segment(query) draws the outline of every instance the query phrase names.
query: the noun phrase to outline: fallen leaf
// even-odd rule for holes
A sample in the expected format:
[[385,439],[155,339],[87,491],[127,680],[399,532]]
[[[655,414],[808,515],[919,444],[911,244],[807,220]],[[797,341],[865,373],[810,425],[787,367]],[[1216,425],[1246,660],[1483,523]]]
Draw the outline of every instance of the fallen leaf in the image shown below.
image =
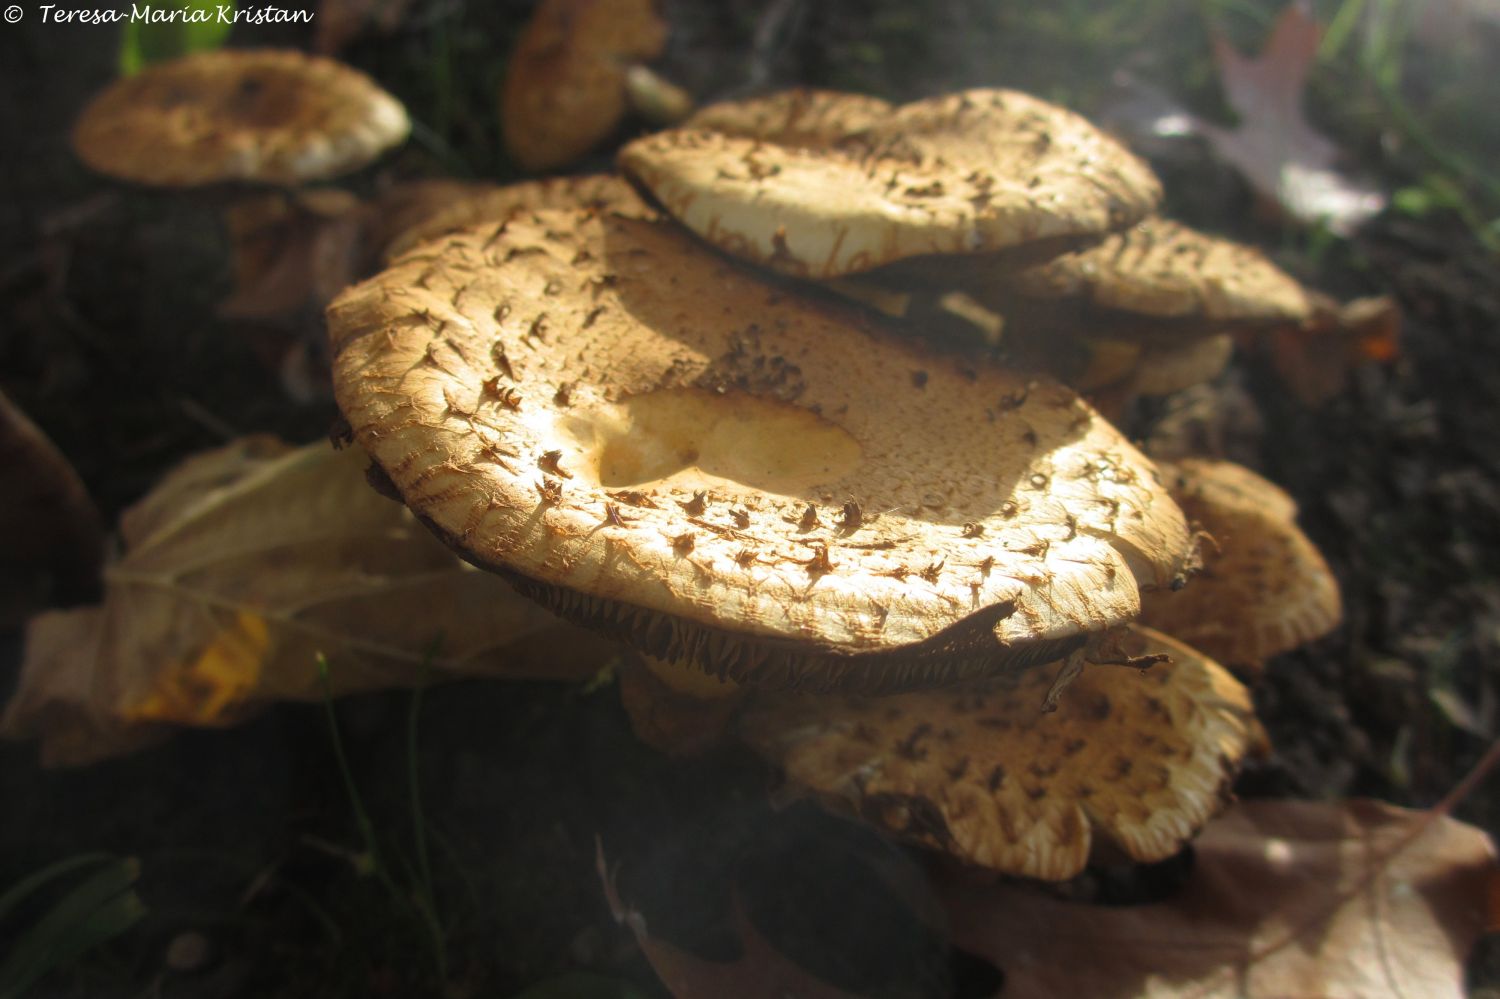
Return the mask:
[[1398,304],[1388,296],[1364,298],[1341,304],[1322,296],[1317,303],[1312,317],[1303,324],[1284,326],[1246,337],[1253,349],[1264,350],[1276,372],[1295,397],[1308,406],[1318,406],[1344,391],[1355,368],[1371,363],[1390,364],[1398,359],[1402,316]]
[[325,443],[295,448],[254,437],[189,460],[121,519],[127,552],[104,572],[104,606],[39,615],[29,626],[21,681],[0,722],[0,735],[40,738],[45,764],[82,764],[134,748],[166,725],[221,726],[235,723],[269,702],[323,698],[314,656],[321,651],[330,659],[332,693],[416,685],[427,675],[579,680],[591,676],[613,653],[613,646],[558,621],[496,577],[468,567],[432,536],[401,506],[378,495],[364,480],[365,457],[356,448],[336,453]]
[[737,899],[734,908],[735,927],[742,946],[742,955],[732,962],[709,961],[649,934],[644,916],[624,903],[617,890],[616,881],[605,860],[602,843],[596,843],[596,865],[614,919],[631,930],[636,941],[669,992],[677,999],[760,999],[773,996],[788,999],[856,999],[853,995],[818,979],[783,956],[754,928]]
[[1214,52],[1226,99],[1241,121],[1233,130],[1197,119],[1196,129],[1208,138],[1219,155],[1236,167],[1259,194],[1281,207],[1288,214],[1304,222],[1323,221],[1331,231],[1345,236],[1386,206],[1385,194],[1334,169],[1340,157],[1338,146],[1311,127],[1302,113],[1306,80],[1317,54],[1323,28],[1298,1],[1284,7],[1261,53],[1253,58],[1241,54],[1222,36],[1214,38]]
[[1494,846],[1482,831],[1451,819],[1371,801],[1341,803],[1257,801],[1243,803],[1209,826],[1197,842],[1194,869],[1181,893],[1166,902],[1132,906],[1103,906],[1064,901],[1018,883],[982,885],[971,877],[948,873],[938,887],[947,907],[955,946],[992,960],[1006,975],[1005,997],[1072,995],[1101,997],[1462,996],[1464,957],[1485,927],[1488,889],[1496,867]]
[[82,598],[95,582],[103,555],[103,534],[97,510],[73,467],[52,442],[19,408],[0,392],[0,536],[5,539],[0,548],[0,627],[19,625],[26,615],[51,599]]

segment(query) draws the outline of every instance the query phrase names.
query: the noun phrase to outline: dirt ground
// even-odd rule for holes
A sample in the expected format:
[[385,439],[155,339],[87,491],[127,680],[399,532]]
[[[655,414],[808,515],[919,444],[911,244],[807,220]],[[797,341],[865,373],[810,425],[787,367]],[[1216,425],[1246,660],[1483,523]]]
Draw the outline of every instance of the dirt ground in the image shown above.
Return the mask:
[[[321,706],[280,708],[235,731],[191,733],[131,757],[80,771],[40,772],[32,746],[0,744],[0,887],[71,853],[99,849],[140,858],[148,916],[135,930],[47,982],[43,994],[63,996],[401,995],[439,994],[504,996],[563,972],[586,970],[656,995],[661,989],[627,933],[611,921],[593,864],[597,836],[621,865],[621,889],[651,915],[653,929],[724,957],[734,948],[726,920],[730,882],[765,886],[745,902],[781,947],[858,991],[892,995],[988,994],[992,972],[958,959],[846,860],[890,851],[877,838],[800,806],[776,814],[764,803],[771,776],[737,753],[672,765],[634,742],[611,689],[468,683],[429,691],[420,703],[419,767],[441,920],[439,949],[417,908],[359,870],[357,833]],[[1255,696],[1276,752],[1245,772],[1241,796],[1376,797],[1418,807],[1438,801],[1489,745],[1500,681],[1500,263],[1454,213],[1384,214],[1349,240],[1326,240],[1262,219],[1244,185],[1200,148],[1160,162],[1173,215],[1262,245],[1301,280],[1344,298],[1390,293],[1406,315],[1399,360],[1359,367],[1341,392],[1316,407],[1301,401],[1262,357],[1240,355],[1221,389],[1244,392],[1259,419],[1237,419],[1229,450],[1289,490],[1343,586],[1347,622],[1330,637],[1273,662]],[[0,30],[0,316],[0,386],[49,433],[75,465],[109,521],[182,456],[254,430],[306,442],[326,433],[335,413],[327,397],[297,403],[282,389],[275,363],[288,344],[316,335],[316,315],[270,325],[221,321],[214,312],[229,283],[225,238],[212,196],[141,192],[91,176],[67,152],[67,127],[85,98],[112,78],[116,38],[105,28],[42,26],[32,21]],[[792,13],[772,19],[773,3],[670,6],[675,31],[665,69],[705,98],[794,83],[852,87],[898,100],[982,82],[1031,90],[1093,114],[1105,107],[1116,66],[1177,87],[1208,114],[1218,109],[1201,10],[1162,2],[1125,4],[1139,19],[1101,24],[1070,3],[1021,16],[976,3],[780,3]],[[367,192],[385,179],[455,172],[500,179],[515,175],[499,148],[492,102],[507,46],[528,3],[415,3],[412,24],[390,36],[362,38],[344,54],[397,92],[442,141],[420,142],[353,180]],[[343,747],[394,871],[414,857],[406,734],[412,694],[355,697],[337,705]],[[1413,166],[1387,149],[1369,119],[1334,108],[1319,121],[1386,184],[1410,183]],[[1500,831],[1500,796],[1493,781],[1459,807],[1458,817]],[[186,933],[205,947],[190,971],[171,967],[167,950]],[[20,634],[0,639],[0,693],[16,675]],[[1142,408],[1128,430],[1146,437],[1174,412],[1171,404]],[[268,29],[234,44],[306,41],[296,30]],[[1255,23],[1229,19],[1231,29],[1253,38]]]

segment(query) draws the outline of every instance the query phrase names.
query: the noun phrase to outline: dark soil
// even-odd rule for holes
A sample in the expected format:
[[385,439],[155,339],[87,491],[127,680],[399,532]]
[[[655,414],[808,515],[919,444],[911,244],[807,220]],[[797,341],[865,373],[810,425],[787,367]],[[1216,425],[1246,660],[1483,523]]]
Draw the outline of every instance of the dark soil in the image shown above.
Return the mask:
[[[1394,294],[1407,317],[1399,361],[1357,369],[1344,391],[1317,407],[1301,402],[1260,357],[1241,356],[1227,382],[1248,392],[1261,423],[1238,426],[1234,451],[1289,490],[1343,585],[1348,620],[1334,635],[1271,663],[1256,698],[1276,751],[1242,777],[1241,795],[1372,796],[1418,807],[1438,801],[1488,746],[1500,685],[1500,266],[1455,214],[1383,215],[1352,240],[1325,242],[1261,221],[1243,184],[1199,150],[1160,163],[1178,217],[1267,246],[1299,278],[1341,297]],[[785,951],[861,993],[928,996],[994,985],[989,970],[951,961],[939,940],[869,877],[869,870],[911,862],[871,835],[801,807],[774,814],[764,802],[771,777],[737,754],[673,765],[635,743],[611,690],[468,683],[430,691],[420,705],[420,772],[450,993],[501,997],[564,971],[587,969],[660,992],[629,934],[611,920],[595,869],[596,836],[621,871],[621,892],[652,916],[652,929],[729,958],[730,884],[755,886],[741,902]],[[361,843],[321,707],[282,707],[235,731],[190,733],[135,756],[72,773],[39,771],[32,746],[0,744],[0,888],[74,852],[100,849],[140,858],[149,917],[134,931],[47,982],[41,994],[62,996],[437,995],[438,949],[409,892],[415,883],[406,729],[412,694],[355,697],[337,705],[344,745],[398,893],[358,867]],[[109,522],[179,458],[239,434],[269,431],[298,442],[324,435],[335,414],[329,400],[291,401],[275,366],[289,344],[318,336],[315,314],[272,324],[224,323],[214,313],[230,284],[224,237],[213,194],[178,196],[129,189],[87,174],[67,150],[67,127],[87,96],[112,78],[116,35],[104,27],[41,25],[32,9],[23,25],[0,27],[0,190],[0,385],[72,459]],[[1110,70],[1125,63],[1212,111],[1216,102],[1204,20],[1171,4],[1138,4],[1140,23],[1100,25],[1071,9],[997,14],[989,3],[672,3],[676,34],[664,68],[702,97],[800,82],[847,87],[901,99],[979,83],[1025,88],[1093,113],[1105,99]],[[514,175],[498,144],[492,102],[507,47],[529,3],[415,3],[412,23],[392,36],[362,38],[344,54],[394,89],[443,142],[420,142],[350,183],[363,192],[385,179],[459,172],[500,179]],[[1408,165],[1383,155],[1368,122],[1331,116],[1327,124],[1390,185],[1409,182]],[[1460,818],[1500,830],[1500,799],[1492,783],[1460,805]],[[208,948],[192,971],[169,969],[167,947],[186,933],[200,934]],[[307,42],[298,30],[237,34],[235,44]],[[19,663],[19,635],[0,648],[0,692]],[[1140,413],[1132,432],[1149,434],[1161,408]]]

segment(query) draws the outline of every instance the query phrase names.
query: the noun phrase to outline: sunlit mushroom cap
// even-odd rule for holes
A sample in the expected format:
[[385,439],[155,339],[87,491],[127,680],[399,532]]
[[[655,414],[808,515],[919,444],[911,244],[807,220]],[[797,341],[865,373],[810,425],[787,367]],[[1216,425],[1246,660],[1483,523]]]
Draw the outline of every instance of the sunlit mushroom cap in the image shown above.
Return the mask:
[[1013,295],[1046,299],[1080,298],[1097,307],[1162,318],[1194,318],[1220,322],[1297,322],[1310,315],[1311,301],[1302,286],[1252,247],[1199,232],[1170,220],[1155,217],[1110,236],[1101,243],[1007,275],[995,275],[984,298],[1004,313]]
[[1042,714],[1038,707],[1051,678],[1048,670],[1033,670],[1011,681],[988,681],[878,698],[763,697],[742,716],[741,733],[757,750],[782,766],[789,780],[841,810],[851,811],[901,837],[1003,873],[1050,880],[1071,878],[1085,866],[1099,836],[1139,862],[1158,861],[1178,851],[1218,809],[1252,739],[1253,713],[1247,692],[1223,668],[1185,645],[1146,629],[1134,629],[1140,649],[1169,654],[1172,660],[1141,671],[1109,666],[1090,667],[1068,688],[1055,714]]
[[1231,462],[1190,459],[1162,467],[1169,487],[1189,518],[1211,536],[1213,543],[1203,545],[1203,568],[1180,591],[1149,595],[1144,600],[1143,620],[1156,628],[1171,632],[1229,665],[1256,667],[1265,659],[1323,635],[1338,625],[1343,611],[1337,581],[1319,551],[1295,523],[1296,505],[1283,490],[1247,469]]
[[828,148],[882,123],[896,110],[889,102],[871,96],[835,91],[801,88],[750,99],[717,103],[699,110],[683,123],[683,127],[801,147]]
[[973,90],[900,106],[872,126],[829,147],[785,143],[698,128],[675,129],[637,140],[623,148],[619,161],[675,217],[712,244],[732,254],[788,274],[813,278],[839,277],[919,255],[994,252],[1029,243],[1093,237],[1129,225],[1154,209],[1161,187],[1147,166],[1080,116],[1028,95],[1004,90]]
[[77,155],[93,170],[133,182],[174,187],[237,181],[289,185],[330,178],[357,170],[406,139],[411,125],[401,104],[361,72],[333,60],[288,50],[217,50],[159,64],[115,82],[88,105],[75,125],[72,142]]
[[354,432],[417,513],[470,560],[505,573],[562,615],[606,629],[648,652],[751,684],[899,688],[1053,659],[1096,631],[1135,617],[1139,586],[1166,585],[1181,571],[1189,549],[1185,523],[1138,452],[1069,390],[912,345],[858,312],[803,298],[709,252],[672,224],[603,213],[540,211],[419,247],[377,278],[349,290],[329,309],[337,397]]
[[631,62],[656,58],[666,45],[667,25],[657,16],[653,0],[543,0],[517,41],[509,61],[501,95],[501,120],[507,147],[518,163],[530,170],[543,170],[569,163],[602,142],[618,127],[626,112],[625,72]]
[[597,174],[544,179],[488,188],[444,204],[409,226],[388,243],[383,255],[388,262],[417,245],[478,224],[502,222],[520,213],[542,209],[561,209],[582,208],[644,216],[655,214],[624,180],[614,175]]

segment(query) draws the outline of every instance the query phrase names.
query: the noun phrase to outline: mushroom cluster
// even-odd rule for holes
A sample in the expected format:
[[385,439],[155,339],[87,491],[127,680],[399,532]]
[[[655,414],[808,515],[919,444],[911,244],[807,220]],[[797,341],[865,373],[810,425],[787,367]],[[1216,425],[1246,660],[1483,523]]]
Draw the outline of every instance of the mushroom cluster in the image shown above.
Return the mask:
[[[1217,810],[1242,759],[1261,739],[1245,687],[1191,640],[1242,666],[1336,624],[1337,589],[1286,510],[1260,519],[1221,497],[1208,465],[1158,468],[1076,390],[1167,391],[1211,376],[1227,357],[1228,333],[1302,317],[1307,293],[1256,252],[1153,216],[1162,190],[1148,166],[1079,116],[1020,92],[975,90],[894,107],[871,97],[802,90],[702,109],[680,127],[630,142],[618,156],[622,175],[533,182],[462,197],[391,240],[386,271],[344,292],[327,310],[337,401],[378,476],[450,547],[567,619],[624,642],[639,654],[620,669],[621,695],[642,738],[672,753],[741,738],[781,767],[793,784],[898,836],[1005,873],[1060,880],[1109,850],[1142,862],[1170,856]],[[938,336],[961,315],[986,327],[1002,347]],[[1289,614],[1299,624],[1268,636],[1261,620]],[[1264,639],[1233,649],[1214,637],[1244,632]],[[1228,481],[1260,480],[1234,467]]]
[[[1162,189],[1149,167],[1081,117],[1026,94],[983,88],[895,106],[871,97],[804,90],[704,108],[679,127],[631,142],[619,154],[620,173],[499,186],[442,182],[410,188],[379,221],[386,270],[340,294],[327,311],[336,400],[378,479],[455,551],[567,620],[629,645],[637,655],[619,669],[621,697],[643,739],[678,754],[737,737],[779,765],[798,788],[905,838],[1002,872],[1059,880],[1109,850],[1143,862],[1171,855],[1212,815],[1259,732],[1245,688],[1210,655],[1242,670],[1337,624],[1338,591],[1283,496],[1244,468],[1199,461],[1158,468],[1078,391],[1107,403],[1205,380],[1226,360],[1230,333],[1306,318],[1312,297],[1256,252],[1154,216]],[[302,183],[359,167],[405,136],[405,112],[363,78],[332,63],[286,52],[201,55],[150,70],[99,97],[74,131],[81,157],[98,168],[143,183]],[[619,90],[622,60],[659,53],[664,29],[647,18],[634,34],[580,0],[548,6],[532,34],[597,36],[618,50],[604,57],[543,45],[548,63]],[[297,197],[342,217],[341,191]],[[559,117],[515,90],[508,103]],[[944,337],[962,323],[983,336]]]

